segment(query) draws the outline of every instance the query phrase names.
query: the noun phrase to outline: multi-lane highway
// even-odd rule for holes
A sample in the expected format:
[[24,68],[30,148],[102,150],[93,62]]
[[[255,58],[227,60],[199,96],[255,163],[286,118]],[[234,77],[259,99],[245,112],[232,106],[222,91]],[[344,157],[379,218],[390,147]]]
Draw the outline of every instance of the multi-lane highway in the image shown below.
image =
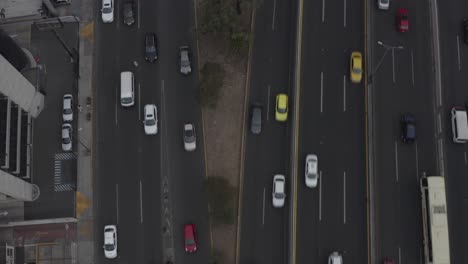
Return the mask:
[[[289,160],[289,142],[288,138],[289,122],[281,123],[275,120],[275,98],[278,93],[290,94],[290,68],[293,32],[292,23],[293,1],[265,1],[256,9],[255,28],[252,55],[252,65],[247,117],[246,122],[246,139],[244,179],[241,220],[239,263],[255,263],[259,264],[286,263],[288,255],[288,242],[287,238],[288,208],[273,208],[272,203],[272,183],[274,174],[285,174],[288,184]],[[263,122],[262,131],[258,136],[250,133],[250,104],[258,104],[262,106],[262,116]]]
[[[423,263],[421,205],[419,180],[424,170],[432,175],[437,173],[435,134],[434,103],[435,89],[433,84],[431,39],[429,6],[427,3],[406,1],[392,1],[388,12],[375,9],[371,11],[371,33],[373,37],[369,48],[373,66],[368,72],[370,76],[370,88],[373,94],[374,116],[373,120],[374,150],[374,169],[372,173],[375,184],[374,195],[375,223],[375,237],[376,261],[381,261],[385,257],[392,257],[398,263]],[[402,143],[401,118],[403,113],[411,113],[416,118],[416,139],[414,143]],[[409,32],[402,33],[397,31],[395,14],[398,8],[407,8],[409,13]]]
[[[364,7],[361,1],[304,1],[304,10],[302,42],[299,133],[299,140],[297,185],[297,225],[296,229],[297,263],[325,263],[332,251],[339,251],[345,263],[365,263],[367,258],[367,239],[365,187],[365,114],[364,85],[350,83],[350,56],[353,51],[364,52]],[[319,174],[319,185],[313,189],[306,187],[304,180],[305,158],[307,154],[316,154],[318,158]]]
[[[103,225],[116,223],[118,230],[118,263],[160,263],[174,257],[177,262],[208,263],[210,245],[207,206],[202,190],[204,174],[201,110],[196,100],[197,84],[197,57],[193,56],[193,73],[187,77],[178,73],[178,47],[188,45],[196,51],[195,38],[192,30],[194,23],[193,1],[136,1],[136,20],[134,26],[123,25],[122,11],[123,1],[115,1],[114,23],[103,24],[101,20],[100,1],[96,1],[95,38],[96,47],[95,80],[95,126],[94,137],[95,151],[94,172],[97,221],[96,229],[98,260],[102,261]],[[135,106],[128,108],[120,107],[120,71],[132,71],[135,75]],[[159,132],[154,136],[144,135],[142,120],[143,105],[153,103],[158,106]],[[158,36],[159,59],[153,64],[143,60],[144,36],[146,32],[155,32]],[[190,222],[197,225],[199,248],[196,254],[184,253],[183,225]],[[184,152],[182,138],[183,123],[193,122],[198,133],[196,152]]]
[[466,87],[468,80],[468,45],[463,42],[462,19],[467,17],[468,2],[457,0],[455,1],[438,1],[440,45],[442,84],[442,102],[443,106],[441,110],[444,111],[442,123],[444,128],[444,138],[446,154],[445,171],[448,213],[450,246],[451,252],[451,263],[465,263],[468,261],[464,250],[467,243],[468,231],[466,224],[468,220],[468,192],[465,190],[468,185],[468,180],[466,176],[468,173],[468,164],[467,160],[468,148],[467,144],[455,144],[452,140],[452,131],[449,114],[450,108],[454,106],[464,106],[468,99],[468,91]]

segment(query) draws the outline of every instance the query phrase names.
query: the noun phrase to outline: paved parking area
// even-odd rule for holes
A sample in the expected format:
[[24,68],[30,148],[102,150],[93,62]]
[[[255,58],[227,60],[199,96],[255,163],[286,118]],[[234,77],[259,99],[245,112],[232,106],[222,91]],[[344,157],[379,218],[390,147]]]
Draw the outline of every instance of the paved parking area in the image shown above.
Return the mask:
[[73,152],[63,152],[61,145],[62,105],[62,95],[69,93],[73,95],[75,103],[75,109],[74,118],[76,116],[77,80],[74,72],[76,69],[69,55],[70,51],[79,50],[78,32],[79,28],[78,23],[64,23],[63,28],[47,29],[40,30],[33,25],[31,29],[31,48],[39,59],[39,63],[45,65],[47,74],[46,78],[47,82],[45,89],[45,107],[41,114],[33,122],[33,144],[32,175],[31,182],[39,186],[41,194],[37,201],[25,203],[25,219],[43,219],[75,216],[75,192],[77,184],[77,178],[76,161],[77,155],[76,151],[79,138],[77,137],[79,129],[75,118],[72,123],[73,131]]

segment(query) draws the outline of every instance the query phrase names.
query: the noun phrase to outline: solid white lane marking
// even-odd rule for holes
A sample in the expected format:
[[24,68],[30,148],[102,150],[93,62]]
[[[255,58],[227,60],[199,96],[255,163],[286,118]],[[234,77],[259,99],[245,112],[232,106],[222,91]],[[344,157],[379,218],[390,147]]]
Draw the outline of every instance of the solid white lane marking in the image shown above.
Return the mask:
[[345,28],[347,24],[346,23],[346,8],[347,4],[346,0],[344,0],[344,26]]
[[266,195],[265,197],[266,191],[265,187],[263,190],[263,199],[262,214],[262,225],[264,225],[265,215],[265,203]]
[[394,55],[394,50],[392,47],[391,51],[392,49],[392,71],[393,83],[395,83],[395,70]]
[[322,217],[322,171],[320,171],[319,184],[319,221],[321,221]]
[[323,110],[323,72],[321,72],[321,83],[320,98],[320,111],[322,114]]
[[343,79],[343,111],[346,112],[346,77],[344,74]]
[[114,94],[116,99],[115,102],[115,109],[114,113],[115,117],[115,124],[117,127],[118,121],[117,110],[118,108],[119,100],[117,96],[117,89],[114,89]]
[[397,141],[395,141],[395,161],[396,175],[396,179],[397,183],[399,181],[398,168],[398,154],[397,145]]
[[456,43],[457,41],[457,46],[458,62],[458,69],[460,72],[461,68],[461,63],[460,52],[459,37],[457,34],[456,39],[457,37]]
[[322,0],[322,24],[324,22],[325,16],[325,0]]
[[138,30],[140,27],[140,13],[141,15],[140,8],[140,1],[138,0],[137,2],[138,10],[137,14],[138,24]]
[[276,30],[275,29],[274,26],[275,28],[275,24],[276,8],[276,0],[274,0],[273,12],[272,19],[272,31]]
[[412,72],[411,70],[412,74],[412,82],[414,88],[414,82],[415,84],[414,79],[414,63],[413,52],[411,49],[411,66]]
[[464,155],[465,166],[466,164],[467,166],[467,154],[465,150]]
[[143,206],[142,202],[143,204],[142,195],[142,183],[140,179],[139,183],[139,187],[140,203],[140,222],[143,223]]
[[140,114],[140,111],[144,111],[143,110],[141,107],[141,94],[140,83],[138,83],[138,111],[136,111],[138,115],[138,120],[142,120],[141,119],[142,114]]
[[268,85],[267,94],[267,121],[269,121],[269,119],[270,113],[269,115],[270,107],[270,93],[271,87],[272,86]]
[[346,173],[344,170],[343,175],[343,208],[344,212],[343,217],[343,223],[346,224]]
[[116,214],[117,224],[119,224],[119,191],[118,184],[116,184]]

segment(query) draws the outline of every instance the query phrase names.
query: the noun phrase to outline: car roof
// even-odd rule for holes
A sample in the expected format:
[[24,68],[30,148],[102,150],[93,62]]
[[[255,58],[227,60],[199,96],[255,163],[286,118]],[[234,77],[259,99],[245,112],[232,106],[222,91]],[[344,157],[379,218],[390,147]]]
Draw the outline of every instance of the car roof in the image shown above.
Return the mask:
[[285,180],[283,175],[275,175],[274,177],[275,187],[275,191],[278,193],[284,193],[285,185]]
[[278,103],[281,108],[286,107],[287,103],[287,95],[285,94],[279,94],[278,97]]
[[194,229],[194,225],[192,224],[186,224],[185,223],[184,228],[185,237],[193,237]]

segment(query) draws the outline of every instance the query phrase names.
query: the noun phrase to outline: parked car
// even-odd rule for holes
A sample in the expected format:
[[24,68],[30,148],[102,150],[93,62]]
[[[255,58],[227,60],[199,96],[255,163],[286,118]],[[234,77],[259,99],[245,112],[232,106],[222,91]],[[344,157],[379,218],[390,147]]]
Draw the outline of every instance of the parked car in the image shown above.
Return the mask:
[[63,121],[65,122],[69,122],[73,121],[73,96],[70,94],[65,94],[63,97]]
[[187,151],[194,151],[196,148],[196,135],[194,126],[190,123],[186,123],[188,124],[184,124],[183,137],[184,145],[184,149]]
[[127,1],[129,2],[125,2],[123,6],[123,10],[124,24],[129,25],[130,27],[130,25],[134,24],[135,20],[134,5],[133,1]]
[[157,60],[158,58],[157,41],[157,37],[155,33],[147,33],[145,36],[145,60],[151,62],[153,62]]
[[288,113],[288,96],[285,94],[281,93],[276,96],[275,119],[280,122],[284,122],[287,121]]
[[251,124],[250,126],[252,134],[259,134],[261,133],[262,125],[262,108],[260,105],[254,104],[256,105],[252,105],[251,110]]
[[117,229],[115,225],[106,225],[104,228],[104,244],[103,246],[105,258],[112,259],[117,257]]
[[152,104],[148,104],[144,106],[144,119],[143,121],[145,134],[148,135],[154,135],[158,133],[158,129],[157,122],[158,122],[157,115],[157,109],[156,105]]
[[62,150],[65,151],[71,151],[72,149],[72,125],[69,123],[66,123],[62,124]]
[[305,183],[307,187],[314,188],[317,186],[318,178],[318,159],[316,155],[314,154],[310,154],[306,156],[305,169]]
[[285,203],[285,196],[286,198],[285,189],[285,177],[284,175],[276,174],[278,175],[274,175],[273,181],[273,185],[272,202],[273,206],[277,208],[283,207]]
[[399,8],[397,11],[396,17],[397,29],[400,32],[407,32],[409,31],[409,27],[408,10],[404,8]]
[[194,224],[185,224],[184,227],[184,237],[185,251],[189,253],[193,253],[197,251],[197,245],[196,228]]
[[112,0],[102,0],[102,6],[101,10],[102,14],[102,21],[105,23],[109,23],[113,22],[114,18],[114,1]]
[[404,143],[413,143],[416,137],[416,133],[415,118],[412,114],[408,113],[406,113],[402,115],[401,120],[401,131],[402,133],[401,138]]
[[384,264],[396,264],[395,260],[393,258],[387,257],[385,258],[384,259]]
[[191,67],[190,56],[189,47],[187,46],[183,46],[179,48],[179,55],[180,73],[187,75],[191,73]]
[[328,264],[343,264],[343,260],[341,254],[335,251],[331,253],[328,259]]

